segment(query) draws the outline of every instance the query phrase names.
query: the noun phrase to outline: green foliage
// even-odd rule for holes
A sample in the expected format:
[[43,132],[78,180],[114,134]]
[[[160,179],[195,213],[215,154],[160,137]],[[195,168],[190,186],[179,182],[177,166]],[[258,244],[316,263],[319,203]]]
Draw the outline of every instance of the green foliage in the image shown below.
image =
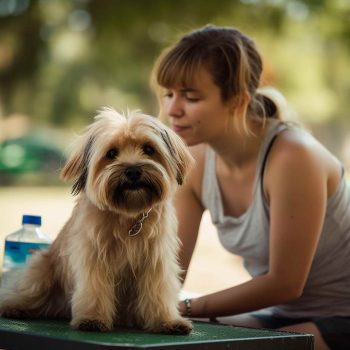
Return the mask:
[[208,23],[236,26],[255,38],[268,66],[267,79],[282,91],[301,115],[309,122],[327,121],[346,117],[350,106],[348,97],[350,92],[349,71],[350,39],[350,6],[348,0],[243,0],[239,1],[225,0],[178,0],[174,2],[163,0],[89,0],[37,0],[0,0],[0,110],[5,117],[14,113],[28,114],[37,124],[49,124],[59,126],[85,125],[100,106],[109,105],[121,110],[140,108],[148,113],[157,114],[156,101],[149,87],[149,77],[154,60],[163,48],[182,33]]

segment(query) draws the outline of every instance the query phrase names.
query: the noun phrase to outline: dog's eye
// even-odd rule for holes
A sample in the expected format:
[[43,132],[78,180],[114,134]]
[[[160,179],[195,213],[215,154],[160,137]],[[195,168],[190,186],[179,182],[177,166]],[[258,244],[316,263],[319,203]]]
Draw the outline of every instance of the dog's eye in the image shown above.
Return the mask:
[[146,145],[143,146],[143,151],[145,154],[150,156],[154,154],[155,153],[155,149],[151,146],[146,144]]
[[118,150],[114,148],[113,148],[109,150],[108,150],[106,154],[106,158],[111,159],[115,159],[118,155]]

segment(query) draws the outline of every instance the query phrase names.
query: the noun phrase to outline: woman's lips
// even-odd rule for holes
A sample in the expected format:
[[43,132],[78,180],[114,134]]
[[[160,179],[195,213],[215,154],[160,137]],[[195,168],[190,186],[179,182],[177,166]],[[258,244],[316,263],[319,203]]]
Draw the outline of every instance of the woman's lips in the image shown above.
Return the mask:
[[189,126],[184,126],[174,125],[172,126],[173,130],[177,133],[180,133],[190,128]]

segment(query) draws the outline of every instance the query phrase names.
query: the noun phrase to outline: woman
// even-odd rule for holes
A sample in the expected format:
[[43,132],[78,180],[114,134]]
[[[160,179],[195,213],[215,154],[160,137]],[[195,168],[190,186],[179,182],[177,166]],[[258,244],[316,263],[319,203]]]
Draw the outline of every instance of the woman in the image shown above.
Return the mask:
[[185,278],[197,238],[200,221],[204,210],[209,210],[223,246],[228,250],[243,257],[245,266],[253,278],[247,282],[231,288],[180,303],[181,312],[187,316],[208,318],[233,315],[234,324],[314,333],[316,349],[350,349],[350,198],[347,190],[342,166],[338,160],[307,132],[282,120],[283,116],[278,104],[259,89],[262,61],[253,41],[238,30],[224,27],[206,26],[187,35],[163,53],[156,63],[153,76],[159,94],[161,113],[168,117],[173,128],[190,147],[196,163],[186,183],[178,191],[176,202],[179,224],[179,233],[183,246],[180,256]]

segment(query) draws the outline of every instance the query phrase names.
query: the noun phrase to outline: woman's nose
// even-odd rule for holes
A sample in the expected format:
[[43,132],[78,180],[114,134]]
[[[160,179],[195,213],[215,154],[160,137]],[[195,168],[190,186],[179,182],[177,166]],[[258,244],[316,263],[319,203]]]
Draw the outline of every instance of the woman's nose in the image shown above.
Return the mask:
[[175,97],[173,97],[166,102],[166,111],[169,117],[181,117],[184,113],[183,107],[181,101],[179,101],[179,99]]

